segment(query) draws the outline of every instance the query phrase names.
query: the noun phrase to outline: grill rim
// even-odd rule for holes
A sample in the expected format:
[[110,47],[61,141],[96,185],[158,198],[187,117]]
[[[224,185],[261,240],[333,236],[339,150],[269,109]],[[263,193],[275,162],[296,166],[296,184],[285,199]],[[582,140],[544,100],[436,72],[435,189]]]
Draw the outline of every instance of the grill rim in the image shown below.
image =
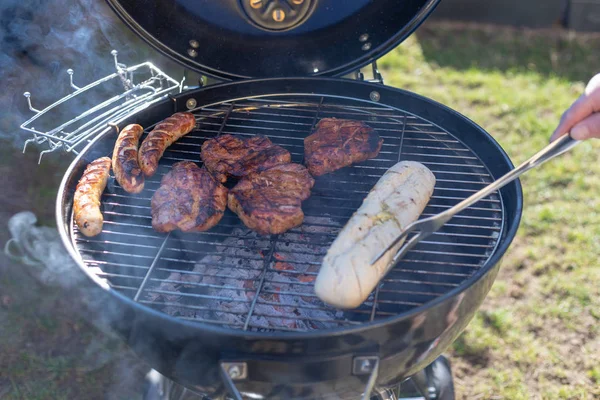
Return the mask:
[[[84,147],[68,167],[59,186],[55,210],[58,230],[62,241],[69,253],[86,275],[109,294],[137,310],[166,322],[184,326],[191,329],[201,329],[206,332],[231,337],[242,337],[250,339],[268,339],[279,338],[289,340],[313,339],[325,336],[341,336],[359,333],[388,326],[412,318],[454,298],[468,290],[490,272],[501,260],[512,243],[520,224],[523,207],[523,194],[520,179],[512,183],[516,193],[514,215],[511,222],[508,216],[504,218],[503,224],[509,226],[501,237],[493,254],[472,276],[458,286],[438,297],[424,304],[397,315],[363,323],[359,325],[307,331],[302,332],[296,331],[259,332],[247,331],[175,317],[159,311],[131,299],[111,287],[87,267],[74,245],[70,223],[72,211],[73,190],[67,190],[70,183],[78,178],[89,159],[89,156],[97,143],[115,131],[109,126]],[[396,96],[414,99],[418,102],[427,104],[429,108],[446,114],[467,124],[498,151],[498,155],[510,170],[514,169],[514,165],[500,144],[488,133],[471,119],[443,104],[410,91],[366,82],[358,82],[342,78],[302,77],[298,78],[266,78],[223,83],[186,91],[151,106],[152,110],[172,103],[174,112],[182,110],[176,109],[179,99],[183,105],[188,98],[198,94],[201,96],[214,91],[228,95],[217,102],[228,101],[232,102],[241,97],[281,95],[286,83],[297,85],[309,81],[313,84],[340,84],[368,90],[367,95],[373,90],[389,92]],[[257,85],[261,88],[260,94],[247,91],[241,95],[239,87]],[[114,122],[120,125],[139,116],[146,109],[142,109],[134,114]],[[380,103],[353,96],[347,96],[363,102],[381,106]],[[273,84],[281,90],[269,92],[266,87]],[[331,96],[331,93],[307,92],[311,95]],[[434,124],[438,125],[428,117],[419,115]],[[397,108],[388,102],[381,102],[387,106]],[[505,195],[503,188],[500,192],[502,200]],[[228,94],[232,90],[238,97]],[[473,150],[476,155],[481,158],[481,154]],[[212,104],[217,100],[205,103]]]

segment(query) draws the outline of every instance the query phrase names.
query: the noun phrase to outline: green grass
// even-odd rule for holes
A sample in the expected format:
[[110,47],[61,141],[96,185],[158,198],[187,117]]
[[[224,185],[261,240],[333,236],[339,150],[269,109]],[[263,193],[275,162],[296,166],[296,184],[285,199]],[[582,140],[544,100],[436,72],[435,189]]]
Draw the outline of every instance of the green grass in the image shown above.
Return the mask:
[[[550,399],[588,399],[600,397],[600,339],[599,335],[600,303],[600,143],[587,142],[580,145],[570,153],[526,174],[522,179],[525,201],[523,219],[517,238],[505,258],[501,272],[482,308],[453,347],[452,354],[459,398]],[[387,84],[417,92],[458,110],[483,127],[497,139],[515,163],[523,162],[546,144],[562,113],[581,93],[587,80],[600,70],[600,36],[581,36],[551,31],[527,32],[510,29],[462,26],[449,24],[425,24],[416,35],[382,59],[379,64]]]
[[[61,291],[48,287],[41,287],[22,271],[13,271],[9,274],[0,276],[0,322],[0,400],[58,400],[115,398],[118,393],[125,399],[138,399],[141,392],[141,378],[147,367],[134,357],[120,341],[108,337],[86,322],[76,311],[77,305],[71,304]],[[126,370],[132,380],[119,373],[121,369]],[[24,292],[23,287],[31,289]]]

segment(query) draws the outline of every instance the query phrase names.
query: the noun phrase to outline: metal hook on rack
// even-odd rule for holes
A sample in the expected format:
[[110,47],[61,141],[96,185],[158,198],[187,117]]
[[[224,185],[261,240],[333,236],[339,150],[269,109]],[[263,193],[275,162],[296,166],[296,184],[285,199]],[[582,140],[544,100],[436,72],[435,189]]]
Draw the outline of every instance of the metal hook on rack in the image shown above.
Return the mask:
[[[118,51],[116,50],[112,50],[111,53],[113,56],[116,70],[123,85],[126,90],[130,90],[133,88],[132,81],[133,79],[132,72],[128,70],[126,65],[118,62],[118,57],[117,59]],[[128,99],[130,98],[128,95]]]
[[47,138],[36,136],[38,135],[34,135],[33,138],[27,139],[24,144],[22,153],[25,153],[27,148],[28,144],[34,142],[37,144],[41,144],[48,140]]
[[70,68],[68,69],[67,70],[68,75],[69,73],[70,85],[73,89],[78,90],[81,88],[77,86],[76,86],[73,81],[73,78],[74,70]]
[[40,111],[34,108],[33,107],[31,101],[31,96],[30,92],[24,92],[24,97],[26,97],[28,105],[30,110],[34,112],[39,113]]
[[51,147],[48,149],[41,151],[38,160],[38,165],[41,164],[41,161],[45,153],[50,153],[61,147],[62,147],[62,142],[54,143],[53,144],[51,140],[48,141],[51,143]]
[[118,51],[113,49],[111,52],[112,57],[113,55],[115,65],[115,69],[118,71],[123,70],[127,68],[128,67],[124,64],[119,63],[118,61],[117,54],[118,56]]

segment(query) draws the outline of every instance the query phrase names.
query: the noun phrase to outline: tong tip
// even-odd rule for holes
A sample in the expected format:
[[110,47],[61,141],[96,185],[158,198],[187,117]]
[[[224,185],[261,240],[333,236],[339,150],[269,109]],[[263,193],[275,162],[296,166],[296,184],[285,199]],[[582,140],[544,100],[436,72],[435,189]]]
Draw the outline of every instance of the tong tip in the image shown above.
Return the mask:
[[378,255],[373,258],[370,263],[371,266],[375,264],[378,261],[389,251],[391,246],[388,246],[388,247],[379,253],[378,254]]

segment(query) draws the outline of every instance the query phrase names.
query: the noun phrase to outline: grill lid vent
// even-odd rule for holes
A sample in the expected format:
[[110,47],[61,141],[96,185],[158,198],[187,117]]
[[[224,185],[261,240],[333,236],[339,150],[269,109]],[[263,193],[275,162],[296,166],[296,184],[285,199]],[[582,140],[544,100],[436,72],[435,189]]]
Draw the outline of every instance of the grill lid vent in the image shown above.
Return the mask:
[[140,36],[159,51],[194,71],[229,80],[249,78],[294,77],[322,75],[339,76],[352,72],[380,57],[409,36],[435,8],[439,0],[261,0],[173,0],[169,1],[149,0],[106,0],[116,13]]

